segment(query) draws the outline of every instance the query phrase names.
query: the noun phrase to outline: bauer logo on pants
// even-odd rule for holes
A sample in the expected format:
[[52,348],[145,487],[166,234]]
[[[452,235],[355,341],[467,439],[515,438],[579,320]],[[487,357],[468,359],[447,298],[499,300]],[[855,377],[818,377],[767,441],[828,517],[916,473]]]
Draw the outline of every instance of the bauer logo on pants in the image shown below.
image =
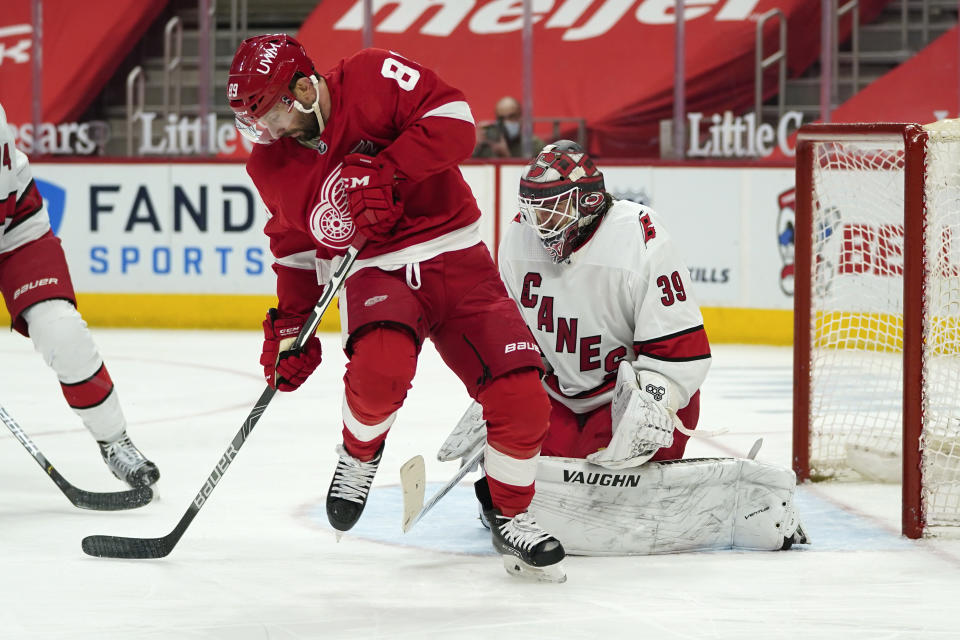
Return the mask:
[[58,283],[58,278],[43,278],[23,285],[16,289],[13,295],[13,299],[16,300],[21,295],[33,289],[43,286]]
[[510,353],[516,351],[521,351],[528,350],[539,351],[538,345],[533,342],[518,342],[514,343],[509,343],[505,345],[505,349],[504,353]]

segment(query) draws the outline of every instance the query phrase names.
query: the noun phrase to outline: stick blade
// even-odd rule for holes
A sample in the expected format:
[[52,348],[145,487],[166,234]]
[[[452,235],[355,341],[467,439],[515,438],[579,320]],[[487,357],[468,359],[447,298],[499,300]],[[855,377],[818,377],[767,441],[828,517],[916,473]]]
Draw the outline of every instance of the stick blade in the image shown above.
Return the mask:
[[417,455],[405,463],[400,470],[403,498],[403,511],[402,529],[405,534],[413,525],[423,506],[425,491],[425,466],[423,456]]
[[115,511],[132,509],[144,506],[153,500],[154,494],[150,487],[140,487],[132,490],[107,493],[96,493],[76,489],[65,491],[68,499],[78,508],[100,511]]
[[102,535],[92,535],[85,537],[82,541],[82,549],[87,555],[98,557],[132,559],[149,559],[165,557],[171,552],[172,546],[166,538],[136,538]]

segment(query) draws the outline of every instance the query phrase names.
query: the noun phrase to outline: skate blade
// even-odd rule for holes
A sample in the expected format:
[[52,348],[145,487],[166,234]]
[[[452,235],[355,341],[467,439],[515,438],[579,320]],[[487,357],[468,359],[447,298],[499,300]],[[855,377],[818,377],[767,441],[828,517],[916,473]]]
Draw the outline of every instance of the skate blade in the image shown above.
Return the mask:
[[561,583],[565,582],[567,578],[561,562],[544,567],[537,567],[530,565],[511,555],[502,555],[503,564],[506,571],[511,575],[522,579],[540,582]]

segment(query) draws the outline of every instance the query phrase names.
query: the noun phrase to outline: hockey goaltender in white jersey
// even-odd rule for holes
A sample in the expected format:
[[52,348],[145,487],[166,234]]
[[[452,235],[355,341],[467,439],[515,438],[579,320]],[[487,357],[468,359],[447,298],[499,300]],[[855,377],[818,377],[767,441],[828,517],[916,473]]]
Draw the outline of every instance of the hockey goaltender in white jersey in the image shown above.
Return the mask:
[[699,415],[699,391],[712,359],[702,317],[689,285],[689,272],[675,250],[665,227],[651,209],[629,201],[615,200],[604,189],[603,175],[575,142],[561,141],[547,146],[524,171],[520,184],[520,214],[506,227],[499,254],[501,277],[521,311],[543,357],[547,372],[543,380],[554,406],[542,455],[585,458],[610,467],[629,468],[650,460],[681,459],[690,431],[696,427]]
[[[523,173],[520,183],[520,213],[505,231],[499,254],[500,275],[524,316],[543,358],[546,374],[543,379],[553,407],[536,477],[537,493],[531,509],[538,522],[560,539],[568,553],[595,555],[647,554],[722,548],[773,550],[808,542],[792,505],[796,478],[791,470],[746,459],[727,458],[680,460],[699,417],[699,389],[710,366],[710,352],[701,314],[690,287],[688,270],[676,252],[664,223],[650,207],[613,198],[605,189],[602,174],[576,142],[560,141],[546,146]],[[441,459],[456,458],[458,436],[481,431],[482,419],[475,410],[471,424],[470,411],[438,454]],[[487,502],[483,480],[477,483],[478,499]]]

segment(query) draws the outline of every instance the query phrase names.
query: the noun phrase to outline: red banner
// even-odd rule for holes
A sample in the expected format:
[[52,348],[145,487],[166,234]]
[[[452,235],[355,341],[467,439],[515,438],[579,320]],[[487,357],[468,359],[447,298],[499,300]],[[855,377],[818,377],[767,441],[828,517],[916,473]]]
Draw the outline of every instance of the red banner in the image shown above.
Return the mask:
[[[167,4],[167,0],[42,0],[42,121],[55,124],[74,120],[81,115],[150,24]],[[10,122],[17,125],[32,122],[33,60],[35,53],[32,49],[33,29],[30,0],[4,0],[0,20],[0,98]]]
[[[672,118],[675,37],[674,0],[534,0],[533,110],[537,117],[584,119],[590,130],[591,152],[606,156],[657,155],[660,120]],[[393,50],[437,70],[447,81],[465,92],[477,120],[492,119],[495,102],[504,95],[522,96],[522,2],[518,0],[456,0],[425,2],[421,0],[374,0],[374,46]],[[685,0],[686,110],[708,113],[752,110],[754,91],[754,54],[757,17],[777,7],[785,14],[788,27],[788,63],[791,74],[799,74],[819,57],[820,1],[809,0]],[[362,46],[362,0],[323,0],[304,23],[298,36],[321,71]],[[769,20],[765,27],[765,57],[777,49],[777,20]],[[860,0],[862,20],[871,20],[889,0]],[[768,73],[764,94],[771,95],[776,91],[775,75]],[[574,138],[577,129],[566,121],[560,135]],[[537,130],[543,137],[553,138],[548,124]],[[841,37],[849,31],[849,25],[841,24]]]
[[957,117],[960,98],[960,84],[958,80],[958,28],[955,26],[909,60],[884,75],[832,112],[831,121],[836,122],[914,122],[924,124],[948,117]]

